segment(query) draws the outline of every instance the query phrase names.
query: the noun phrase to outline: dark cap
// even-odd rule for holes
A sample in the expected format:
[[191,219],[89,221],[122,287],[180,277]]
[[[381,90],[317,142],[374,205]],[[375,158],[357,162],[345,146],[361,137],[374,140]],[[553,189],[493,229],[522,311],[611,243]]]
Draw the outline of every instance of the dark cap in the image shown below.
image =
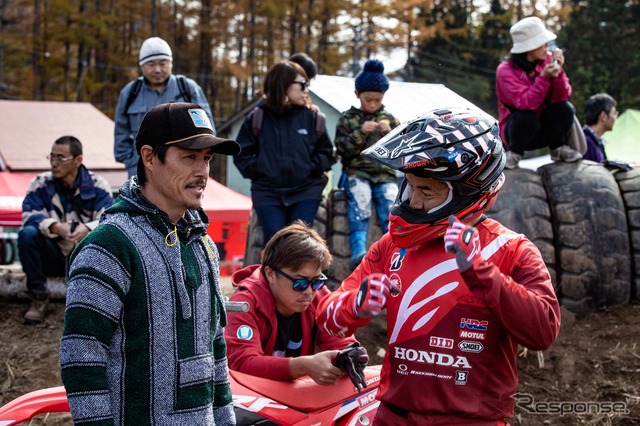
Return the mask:
[[213,148],[213,152],[226,155],[236,155],[240,153],[240,145],[234,140],[220,138],[215,136],[211,122],[203,109],[198,104],[175,102],[156,105],[145,114],[136,137],[136,149],[139,155],[142,146],[147,145],[154,147],[164,145],[175,146],[187,149],[199,150]]

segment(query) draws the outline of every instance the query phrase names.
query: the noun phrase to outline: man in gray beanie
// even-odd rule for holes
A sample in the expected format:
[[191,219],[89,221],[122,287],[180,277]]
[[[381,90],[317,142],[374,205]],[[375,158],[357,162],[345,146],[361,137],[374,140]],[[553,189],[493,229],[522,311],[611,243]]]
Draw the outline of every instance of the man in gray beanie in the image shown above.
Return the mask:
[[215,132],[215,126],[210,108],[202,88],[193,80],[182,75],[172,75],[173,58],[171,49],[166,41],[158,37],[152,37],[144,40],[139,53],[139,65],[143,75],[124,86],[120,93],[115,113],[114,154],[116,161],[123,163],[127,169],[129,177],[135,175],[139,156],[135,148],[135,138],[143,118],[147,111],[157,105],[174,101],[189,102],[197,104],[205,111]]
[[367,239],[369,219],[372,214],[372,201],[374,202],[383,234],[388,230],[389,207],[394,203],[398,190],[395,171],[367,157],[360,155],[361,151],[373,145],[399,123],[397,119],[385,109],[382,103],[385,93],[389,88],[389,82],[384,73],[384,64],[377,59],[371,59],[366,62],[362,71],[355,79],[355,94],[359,101],[359,107],[353,106],[342,114],[338,122],[336,130],[335,144],[342,163],[342,170],[347,182],[345,190],[347,195],[348,207],[347,213],[350,231],[349,238],[351,250],[350,264],[353,269],[359,264],[367,251]]

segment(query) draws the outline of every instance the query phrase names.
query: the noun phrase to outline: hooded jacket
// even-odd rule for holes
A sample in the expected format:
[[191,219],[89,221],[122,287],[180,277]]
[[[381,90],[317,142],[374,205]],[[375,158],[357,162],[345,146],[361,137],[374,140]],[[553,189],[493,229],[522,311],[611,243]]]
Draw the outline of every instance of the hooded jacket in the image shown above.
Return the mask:
[[289,105],[280,113],[266,106],[263,99],[258,105],[264,112],[261,128],[256,136],[253,131],[253,110],[245,119],[236,139],[241,147],[241,153],[233,157],[235,165],[244,177],[251,180],[251,193],[254,206],[293,204],[306,200],[321,199],[326,180],[324,173],[329,170],[335,161],[333,145],[326,131],[318,138],[316,134],[316,126],[317,114],[305,106]]
[[[249,312],[243,313],[229,312],[228,317],[228,324],[225,330],[225,337],[228,347],[229,368],[248,374],[275,380],[288,381],[293,379],[289,372],[289,363],[291,359],[271,356],[276,342],[277,330],[276,303],[266,278],[262,276],[260,265],[251,265],[233,274],[232,279],[233,285],[237,288],[230,300],[236,302],[248,302],[250,307]],[[325,287],[317,291],[311,305],[300,315],[302,324],[302,338],[301,357],[328,350],[342,349],[356,340],[352,337],[344,338],[331,336],[318,328],[315,321],[316,311],[321,298],[331,292]]]
[[206,234],[207,218],[202,210],[191,209],[176,223],[143,196],[133,178],[124,184],[114,205],[105,211],[99,226],[88,235],[73,252],[66,306],[64,331],[60,346],[61,373],[74,422],[110,425],[152,424],[157,425],[235,425],[228,375],[223,329],[226,319],[219,282],[219,257],[215,244]]
[[563,69],[557,77],[551,78],[541,77],[541,72],[550,59],[548,54],[546,60],[540,62],[530,74],[520,68],[516,68],[511,60],[506,60],[498,65],[496,73],[496,92],[498,100],[499,124],[502,139],[508,142],[505,138],[505,130],[507,122],[513,109],[522,110],[530,110],[540,112],[552,103],[567,101],[571,97],[572,90],[569,80]]

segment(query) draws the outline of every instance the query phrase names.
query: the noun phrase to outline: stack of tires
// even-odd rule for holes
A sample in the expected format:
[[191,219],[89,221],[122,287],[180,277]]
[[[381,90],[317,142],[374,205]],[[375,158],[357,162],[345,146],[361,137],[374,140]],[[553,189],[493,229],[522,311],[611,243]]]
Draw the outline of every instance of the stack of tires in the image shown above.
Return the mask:
[[[638,169],[626,170],[585,161],[573,163],[550,163],[534,171],[527,169],[505,170],[506,181],[496,201],[487,214],[509,228],[525,235],[538,247],[549,270],[553,284],[561,304],[579,316],[584,316],[604,306],[628,303],[631,298],[640,298],[640,173]],[[321,205],[314,226],[327,241],[334,259],[326,275],[330,278],[329,287],[335,289],[351,272],[349,264],[350,254],[346,196],[342,190],[334,189]],[[259,263],[262,246],[262,233],[255,214],[251,214],[244,265]],[[378,218],[373,215],[370,222],[368,240],[369,246],[381,236]]]
[[617,168],[608,169],[602,165],[586,161],[580,161],[575,163],[552,163],[540,167],[537,172],[525,169],[505,170],[506,182],[495,203],[486,214],[513,230],[524,234],[538,246],[550,272],[560,303],[579,316],[584,316],[604,306],[628,303],[631,298],[640,296],[638,282],[640,276],[640,173],[635,169],[628,171]]

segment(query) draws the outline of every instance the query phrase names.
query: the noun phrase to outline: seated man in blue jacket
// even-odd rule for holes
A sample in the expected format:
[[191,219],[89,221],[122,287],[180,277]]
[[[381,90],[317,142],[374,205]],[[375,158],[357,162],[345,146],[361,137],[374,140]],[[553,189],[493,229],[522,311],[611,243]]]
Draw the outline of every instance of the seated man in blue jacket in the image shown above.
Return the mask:
[[62,136],[55,141],[48,156],[51,166],[51,171],[39,174],[29,185],[22,207],[23,228],[19,231],[18,238],[19,257],[27,280],[27,289],[32,300],[31,306],[24,318],[26,324],[35,324],[44,321],[48,304],[48,293],[45,285],[47,276],[64,276],[66,271],[66,259],[77,243],[95,227],[102,212],[112,204],[111,187],[103,177],[91,173],[82,163],[83,159],[81,142],[73,136]]

